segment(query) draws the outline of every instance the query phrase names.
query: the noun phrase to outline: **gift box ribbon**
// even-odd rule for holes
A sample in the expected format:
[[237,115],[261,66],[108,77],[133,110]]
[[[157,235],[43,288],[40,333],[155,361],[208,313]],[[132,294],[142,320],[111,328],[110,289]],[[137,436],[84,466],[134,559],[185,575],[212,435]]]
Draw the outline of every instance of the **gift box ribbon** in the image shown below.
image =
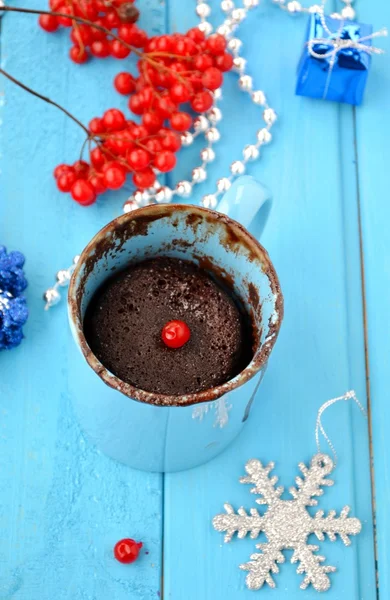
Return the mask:
[[[331,32],[325,21],[324,13],[322,11],[319,15],[323,30],[330,36],[329,38],[321,37],[316,37],[307,41],[308,50],[309,54],[316,59],[328,61],[329,65],[328,75],[324,91],[323,98],[325,99],[328,93],[334,67],[338,58],[344,54],[349,50],[354,50],[358,52],[364,52],[370,55],[378,54],[383,54],[384,50],[364,43],[375,38],[387,36],[388,32],[386,28],[380,30],[369,35],[355,39],[341,37],[345,27],[343,20],[336,34]],[[355,66],[351,68],[359,68],[364,69],[364,66],[358,67]],[[339,62],[341,67],[346,65]],[[319,52],[320,47],[325,50]]]

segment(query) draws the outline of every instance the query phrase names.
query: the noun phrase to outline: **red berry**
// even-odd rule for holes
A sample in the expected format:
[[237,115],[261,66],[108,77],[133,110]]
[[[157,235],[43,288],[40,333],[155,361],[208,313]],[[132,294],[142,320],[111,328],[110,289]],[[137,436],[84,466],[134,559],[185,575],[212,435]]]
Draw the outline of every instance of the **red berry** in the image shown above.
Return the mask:
[[213,56],[216,56],[224,54],[227,44],[225,37],[219,34],[212,34],[207,38],[206,43],[206,47]]
[[112,9],[107,10],[106,8],[107,11],[104,18],[104,23],[106,28],[111,29],[117,28],[121,25],[121,21],[118,15],[116,10]]
[[73,167],[76,174],[77,178],[82,179],[83,179],[87,178],[89,173],[90,167],[88,163],[82,160],[79,160],[74,163]]
[[97,18],[99,13],[96,7],[94,2],[90,0],[79,0],[79,5],[82,18],[83,17],[91,21],[95,21]]
[[[63,26],[66,27],[71,27],[73,23],[73,20],[68,18],[64,16],[65,17],[60,16],[62,17],[57,17],[58,24]],[[61,6],[59,12],[60,12],[65,15],[73,15],[73,11],[72,6],[65,5],[67,6]]]
[[92,33],[90,27],[85,25],[78,25],[73,27],[70,36],[72,42],[76,45],[83,46],[81,45],[88,46],[92,41]]
[[106,40],[94,40],[90,46],[90,50],[93,55],[99,58],[105,58],[111,55],[111,48],[110,43]]
[[61,173],[57,178],[57,186],[60,191],[65,192],[69,192],[76,181],[77,178],[75,173],[73,169],[72,171],[69,171]]
[[126,120],[124,115],[121,110],[115,109],[109,109],[104,113],[103,118],[103,122],[104,126],[107,131],[116,131],[120,130],[124,128],[126,124]]
[[223,80],[223,76],[221,72],[218,68],[214,67],[209,67],[203,74],[202,78],[202,82],[205,88],[211,90],[215,90],[222,86]]
[[52,11],[59,11],[59,9],[63,3],[63,0],[49,0],[49,6]]
[[191,108],[196,112],[201,113],[205,112],[211,108],[213,104],[213,98],[210,92],[204,91],[198,93],[193,99],[191,103]]
[[130,49],[118,40],[114,39],[111,43],[111,52],[114,57],[118,59],[123,59],[127,57],[130,53]]
[[159,139],[153,138],[145,141],[145,144],[144,144],[149,152],[154,155],[158,153],[162,150],[162,144]]
[[156,179],[156,176],[152,168],[149,167],[141,171],[134,173],[133,178],[133,182],[136,187],[140,189],[145,189],[151,187],[154,183]]
[[143,125],[147,128],[150,133],[155,133],[160,130],[161,127],[163,123],[163,118],[158,114],[154,112],[148,112],[143,115],[142,121]]
[[183,132],[188,130],[191,126],[192,122],[192,116],[185,112],[177,112],[172,115],[170,121],[171,125],[174,130]]
[[98,170],[102,168],[106,161],[105,154],[101,151],[100,147],[96,146],[90,153],[90,156],[91,162],[94,167],[94,168]]
[[144,169],[149,165],[150,161],[150,156],[148,152],[142,148],[138,148],[133,150],[129,153],[128,160],[130,166],[136,171],[140,171]]
[[[101,40],[106,40],[106,34],[105,32],[100,30],[95,27],[91,27],[91,34],[93,39],[103,41]],[[100,26],[105,27],[105,24],[103,19],[99,18],[93,21],[96,26]]]
[[139,115],[143,114],[144,108],[145,108],[144,103],[143,97],[141,93],[137,93],[139,94],[134,94],[130,97],[129,102],[129,107],[131,111],[135,114]]
[[115,190],[121,188],[125,182],[126,178],[126,172],[124,168],[119,164],[114,164],[110,163],[112,164],[105,170],[104,175],[104,182],[107,188]]
[[127,538],[121,540],[117,542],[114,548],[114,555],[116,559],[120,562],[124,564],[128,564],[132,563],[137,560],[141,549],[143,545],[141,542],[137,543],[132,539]]
[[171,99],[176,103],[182,103],[187,102],[190,98],[190,94],[189,85],[188,87],[182,83],[178,82],[173,84],[169,92]]
[[81,64],[85,63],[88,59],[88,54],[85,49],[80,47],[76,45],[75,45],[70,48],[69,55],[72,61],[76,63],[77,64]]
[[133,24],[129,24],[125,23],[127,24],[121,24],[118,29],[118,36],[124,41],[129,44],[131,44],[132,37],[132,33],[134,26]]
[[62,174],[70,172],[74,172],[74,170],[72,166],[64,164],[61,164],[57,166],[54,171],[54,176],[57,180]]
[[205,40],[205,34],[199,28],[195,27],[194,27],[187,32],[187,36],[191,39],[197,43],[200,43]]
[[159,97],[157,100],[155,107],[156,111],[163,117],[166,118],[170,116],[170,114],[176,110],[176,106],[175,104],[169,96],[165,96],[163,97]]
[[133,134],[134,139],[138,140],[142,140],[144,138],[148,136],[148,132],[146,128],[142,125],[135,125],[131,130],[132,136]]
[[129,95],[135,91],[135,80],[133,76],[129,73],[125,72],[120,72],[122,73],[117,74],[114,80],[114,85],[116,89],[120,94],[125,95]]
[[194,58],[194,68],[199,71],[204,71],[209,68],[213,66],[214,62],[211,56],[207,54],[200,54]]
[[95,135],[102,133],[105,131],[105,126],[104,128],[103,120],[99,118],[94,118],[90,121],[89,126],[89,130]]
[[56,16],[43,14],[39,16],[39,24],[41,28],[48,32],[53,32],[57,30],[59,26],[58,20]]
[[176,163],[176,158],[173,152],[169,151],[170,150],[165,150],[158,154],[154,159],[153,165],[161,172],[169,172],[175,167]]
[[225,53],[223,54],[215,57],[215,66],[223,72],[226,72],[231,70],[233,66],[233,57],[230,53]]
[[143,48],[147,42],[148,38],[146,32],[140,29],[134,24],[124,24],[119,27],[118,33],[119,37],[125,41],[129,44],[137,48]]
[[177,134],[171,131],[168,131],[162,136],[161,141],[162,145],[164,149],[174,152],[178,151],[181,147],[181,143],[180,138]]
[[77,179],[73,185],[71,189],[71,194],[73,199],[81,205],[86,206],[93,204],[96,200],[96,195],[95,190],[91,183],[83,179]]
[[161,334],[162,340],[166,346],[173,349],[177,349],[185,345],[189,340],[191,336],[190,330],[188,326],[185,322],[178,320],[174,320],[167,323],[163,328]]
[[96,175],[91,176],[89,180],[90,184],[92,185],[97,195],[104,193],[107,189],[107,188],[104,181],[104,177],[101,175],[96,174]]
[[168,35],[161,35],[156,41],[156,50],[160,52],[168,52],[171,50],[172,46],[172,38]]

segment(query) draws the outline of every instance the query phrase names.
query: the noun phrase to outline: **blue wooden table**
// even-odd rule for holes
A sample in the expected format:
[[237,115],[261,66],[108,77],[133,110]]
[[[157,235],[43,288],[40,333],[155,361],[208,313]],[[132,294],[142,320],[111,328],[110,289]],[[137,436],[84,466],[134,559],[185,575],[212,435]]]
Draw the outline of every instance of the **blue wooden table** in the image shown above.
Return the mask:
[[[68,383],[68,364],[77,350],[68,331],[64,305],[45,313],[41,297],[58,268],[65,267],[100,227],[120,213],[125,193],[107,194],[93,207],[84,210],[56,190],[51,171],[57,163],[75,160],[83,136],[62,114],[0,79],[0,243],[26,253],[30,318],[25,330],[26,339],[18,349],[0,354],[0,600],[179,600],[316,599],[316,591],[298,589],[302,578],[288,562],[275,577],[278,588],[251,592],[244,587],[245,574],[237,569],[255,551],[252,539],[235,540],[227,546],[210,524],[225,502],[252,507],[254,498],[238,482],[250,457],[276,461],[276,471],[286,487],[293,483],[299,461],[308,462],[315,451],[314,428],[317,410],[324,401],[353,388],[369,409],[368,424],[353,404],[339,403],[323,418],[340,458],[334,477],[336,484],[321,499],[321,508],[339,510],[348,503],[364,527],[348,549],[341,543],[321,542],[321,552],[336,569],[328,596],[334,600],[387,600],[390,596],[389,562],[387,544],[390,534],[388,506],[390,497],[388,376],[390,347],[390,285],[389,188],[390,72],[388,55],[374,60],[364,105],[358,109],[294,96],[295,68],[303,42],[305,19],[290,19],[267,0],[242,26],[241,34],[256,88],[263,89],[279,115],[273,141],[250,171],[273,191],[274,205],[263,240],[278,271],[285,297],[285,322],[250,420],[243,435],[220,457],[198,469],[166,476],[133,471],[106,458],[85,440],[73,415]],[[31,16],[8,14],[1,21],[0,48],[2,65],[13,75],[66,106],[85,122],[110,106],[126,106],[111,87],[112,76],[123,67],[116,61],[95,61],[80,68],[67,60],[67,32],[49,36],[40,30]],[[210,172],[210,182],[192,198],[195,202],[222,175],[252,137],[260,115],[237,88],[235,75],[228,75],[224,92],[222,134],[218,156]],[[147,31],[185,30],[196,23],[193,0],[138,0]],[[125,535],[144,541],[143,557],[130,568],[113,561],[112,545]],[[379,27],[390,23],[390,5],[384,0],[356,2],[361,20]],[[174,177],[188,177],[195,149],[190,149]],[[29,8],[44,8],[44,0],[28,0]],[[214,23],[222,16],[214,0]],[[388,40],[379,43],[389,51]]]

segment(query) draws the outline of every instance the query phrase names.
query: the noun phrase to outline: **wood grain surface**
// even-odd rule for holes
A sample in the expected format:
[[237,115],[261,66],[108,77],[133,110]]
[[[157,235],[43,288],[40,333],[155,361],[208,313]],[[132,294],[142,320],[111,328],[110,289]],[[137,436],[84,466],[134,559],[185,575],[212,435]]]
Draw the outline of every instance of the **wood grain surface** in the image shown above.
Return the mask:
[[[256,550],[254,540],[234,540],[226,546],[210,522],[228,500],[237,508],[255,506],[248,488],[237,482],[249,457],[277,463],[275,470],[286,488],[293,484],[299,461],[308,462],[315,452],[314,427],[319,405],[353,387],[364,404],[370,396],[372,421],[368,423],[353,404],[339,403],[325,414],[324,423],[340,456],[333,485],[320,500],[320,508],[341,510],[348,503],[364,527],[349,549],[341,543],[319,542],[327,563],[338,567],[326,596],[334,600],[388,600],[390,587],[386,542],[390,535],[388,427],[390,420],[386,389],[389,366],[389,204],[387,199],[390,80],[388,56],[373,60],[364,106],[358,109],[294,96],[296,66],[303,42],[306,17],[291,19],[266,0],[261,7],[250,14],[240,31],[256,89],[263,89],[278,114],[273,141],[249,171],[272,191],[274,205],[262,240],[278,272],[285,298],[285,322],[245,432],[224,454],[208,464],[190,471],[164,476],[133,471],[106,458],[85,440],[75,419],[68,390],[68,361],[77,351],[68,329],[64,304],[45,314],[41,297],[59,268],[65,268],[99,228],[120,213],[126,192],[107,194],[94,206],[85,210],[57,191],[51,175],[54,165],[76,159],[83,133],[60,113],[21,91],[4,79],[0,79],[0,243],[26,253],[30,318],[25,330],[26,338],[18,349],[0,354],[0,600],[168,600],[311,599],[319,595],[313,589],[299,590],[302,577],[288,561],[275,576],[277,591],[266,587],[256,594],[245,589],[245,574],[237,568]],[[124,66],[116,60],[94,61],[80,67],[68,61],[68,32],[47,35],[38,28],[34,17],[7,13],[0,22],[0,52],[3,67],[21,80],[66,106],[85,122],[110,106],[125,107],[126,100],[117,96],[110,81]],[[236,75],[228,74],[224,88],[222,134],[208,180],[191,199],[195,203],[225,174],[231,161],[240,157],[242,146],[252,141],[262,122],[261,114],[238,89]],[[182,31],[196,24],[193,0],[138,0],[144,26],[151,32]],[[130,568],[117,564],[112,557],[112,544],[125,535],[144,541],[142,558]],[[384,0],[377,0],[376,5],[360,0],[356,5],[362,19],[378,29],[390,21],[390,9]],[[186,150],[169,182],[189,177],[199,146]],[[377,548],[375,553],[369,443],[369,428],[372,432],[377,524]],[[213,24],[222,21],[218,3],[213,0]],[[44,8],[44,0],[29,0],[29,7]],[[379,585],[377,589],[375,558],[378,562]],[[377,44],[389,48],[388,40]]]

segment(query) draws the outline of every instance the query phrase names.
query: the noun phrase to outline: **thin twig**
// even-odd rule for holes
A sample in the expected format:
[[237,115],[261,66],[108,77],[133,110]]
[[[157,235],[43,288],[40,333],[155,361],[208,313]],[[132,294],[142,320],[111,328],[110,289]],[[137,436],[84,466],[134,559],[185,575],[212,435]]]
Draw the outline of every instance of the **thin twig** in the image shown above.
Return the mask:
[[47,97],[35,91],[15,78],[4,70],[5,69],[0,68],[0,73],[11,81],[18,86],[32,95],[57,108],[61,111],[71,119],[84,130],[88,137],[91,135],[87,127],[79,120],[66,109],[54,101]]

